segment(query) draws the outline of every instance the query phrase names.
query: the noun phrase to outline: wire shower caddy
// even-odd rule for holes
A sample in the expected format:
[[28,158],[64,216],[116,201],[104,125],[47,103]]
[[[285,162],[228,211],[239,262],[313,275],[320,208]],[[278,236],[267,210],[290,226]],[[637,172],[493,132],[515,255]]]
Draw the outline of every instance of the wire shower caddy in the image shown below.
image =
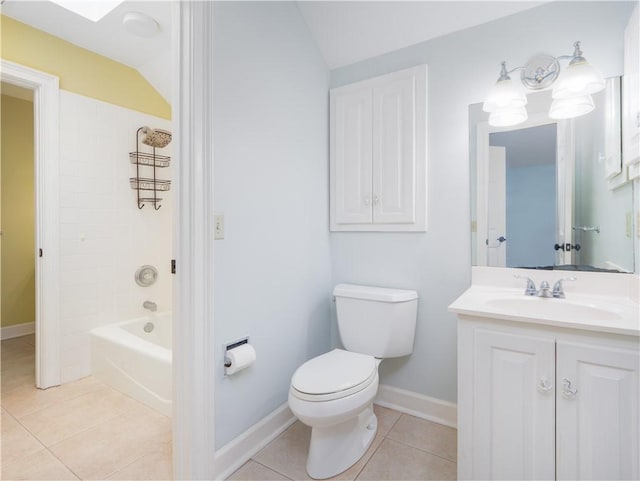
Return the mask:
[[[136,133],[136,151],[129,153],[130,162],[136,165],[136,176],[130,178],[130,184],[131,188],[137,191],[137,203],[138,209],[142,209],[146,203],[151,203],[156,211],[160,209],[162,198],[158,197],[158,192],[161,192],[170,190],[171,181],[157,178],[156,172],[158,168],[167,168],[170,164],[171,158],[167,156],[156,154],[156,146],[151,145],[152,149],[151,153],[141,151],[141,142],[150,145],[140,138],[141,134],[155,134],[157,133],[147,127],[140,127]],[[141,177],[140,172],[141,167],[146,168],[152,168],[152,177]],[[163,131],[157,131],[161,135],[166,133]],[[166,132],[169,137],[170,140],[170,133]],[[167,142],[162,146],[166,146]]]

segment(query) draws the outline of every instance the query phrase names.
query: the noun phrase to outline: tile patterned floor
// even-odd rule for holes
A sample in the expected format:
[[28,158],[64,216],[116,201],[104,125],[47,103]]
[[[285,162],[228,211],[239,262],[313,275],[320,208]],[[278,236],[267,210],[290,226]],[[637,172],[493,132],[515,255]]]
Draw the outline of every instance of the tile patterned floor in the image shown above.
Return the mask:
[[171,423],[169,418],[114,390],[90,376],[81,380],[45,390],[39,390],[34,387],[35,346],[33,335],[1,341],[1,469],[0,478],[4,480],[167,480],[172,478],[171,449]]
[[[39,390],[34,387],[35,349],[33,335],[1,341],[1,464],[0,480],[169,480],[172,476],[170,419],[123,395],[91,377],[46,390]],[[333,479],[346,480],[456,480],[456,430],[451,428],[384,408],[375,406],[379,424],[378,433],[371,446],[359,462]],[[229,479],[240,481],[308,480],[305,467],[311,429],[297,421],[232,475]]]
[[[378,406],[374,406],[379,425],[378,433],[372,444],[361,460],[349,469],[334,478],[340,480],[369,480],[373,481],[390,480],[455,480],[457,475],[456,457],[457,445],[455,429],[421,419]],[[239,469],[230,476],[229,480],[247,481],[309,480],[305,467],[311,429],[300,422],[296,422]]]

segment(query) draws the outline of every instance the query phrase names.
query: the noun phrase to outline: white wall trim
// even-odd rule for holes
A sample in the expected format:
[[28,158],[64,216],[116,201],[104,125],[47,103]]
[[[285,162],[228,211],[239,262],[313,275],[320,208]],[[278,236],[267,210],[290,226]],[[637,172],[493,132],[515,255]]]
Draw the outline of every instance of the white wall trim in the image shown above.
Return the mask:
[[0,339],[3,340],[10,339],[27,335],[31,334],[35,332],[35,322],[28,322],[4,327],[0,328]]
[[374,403],[404,413],[441,424],[455,428],[457,427],[457,405],[453,403],[434,398],[407,390],[401,389],[386,385],[380,385]]
[[215,454],[215,475],[214,479],[225,479],[229,476],[295,422],[296,418],[290,410],[287,403],[285,403],[254,425],[220,449]]
[[214,398],[215,379],[213,299],[213,174],[212,117],[211,93],[212,77],[212,28],[213,2],[173,2],[173,105],[174,155],[177,167],[174,171],[174,245],[177,270],[173,283],[174,309],[173,338],[173,431],[174,479],[214,479],[215,423]]
[[[32,90],[34,95],[35,183],[36,202],[35,223],[36,239],[34,256],[36,264],[36,386],[42,389],[60,384],[61,377],[59,297],[59,170],[59,78],[15,63],[0,59],[0,76],[2,81]],[[38,257],[38,249],[43,249],[43,257]]]

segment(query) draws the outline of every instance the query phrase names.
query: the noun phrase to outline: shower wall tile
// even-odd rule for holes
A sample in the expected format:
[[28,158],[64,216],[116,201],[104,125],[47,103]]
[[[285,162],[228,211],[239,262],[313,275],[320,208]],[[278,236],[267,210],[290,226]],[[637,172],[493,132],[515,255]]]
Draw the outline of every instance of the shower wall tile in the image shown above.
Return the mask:
[[[63,359],[63,381],[67,382],[90,374],[90,344],[89,331],[95,327],[144,316],[143,301],[150,300],[157,302],[161,311],[171,310],[171,276],[169,266],[172,253],[172,191],[162,193],[162,207],[158,212],[148,205],[141,210],[137,209],[136,192],[129,187],[129,178],[135,176],[135,166],[129,162],[129,152],[136,150],[136,130],[143,125],[171,130],[169,121],[65,91],[60,92],[60,277],[61,303],[60,307]],[[159,272],[158,282],[153,287],[143,288],[134,283],[134,272],[142,264],[155,265]],[[172,181],[171,167],[157,170],[158,177]],[[171,156],[170,146],[157,153]],[[146,176],[151,170],[146,169],[140,174]]]

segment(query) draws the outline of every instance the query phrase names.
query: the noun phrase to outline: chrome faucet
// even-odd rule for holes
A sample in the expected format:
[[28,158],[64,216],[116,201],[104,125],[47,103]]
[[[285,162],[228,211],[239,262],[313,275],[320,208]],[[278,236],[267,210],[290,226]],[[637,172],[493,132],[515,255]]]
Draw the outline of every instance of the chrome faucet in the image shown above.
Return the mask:
[[524,294],[528,296],[533,296],[537,295],[538,292],[534,281],[530,278],[526,276],[518,275],[517,274],[513,276],[516,278],[522,279],[526,279],[527,283]]
[[536,296],[546,298],[550,298],[554,297],[549,284],[547,281],[542,281],[540,285],[540,289],[538,290]]
[[144,309],[147,309],[151,311],[152,312],[156,312],[157,310],[157,305],[155,302],[151,301],[144,301],[143,306]]
[[549,283],[546,281],[542,281],[540,285],[540,289],[536,289],[535,283],[532,279],[526,276],[519,275],[515,275],[516,278],[526,279],[527,283],[524,294],[528,296],[535,296],[545,298],[557,298],[564,299],[565,295],[563,289],[563,281],[574,281],[578,278],[572,277],[562,278],[555,282],[553,289],[551,289]]
[[565,298],[565,294],[563,290],[563,281],[576,281],[577,279],[578,278],[572,276],[572,277],[563,278],[556,281],[554,285],[552,294],[554,298]]

